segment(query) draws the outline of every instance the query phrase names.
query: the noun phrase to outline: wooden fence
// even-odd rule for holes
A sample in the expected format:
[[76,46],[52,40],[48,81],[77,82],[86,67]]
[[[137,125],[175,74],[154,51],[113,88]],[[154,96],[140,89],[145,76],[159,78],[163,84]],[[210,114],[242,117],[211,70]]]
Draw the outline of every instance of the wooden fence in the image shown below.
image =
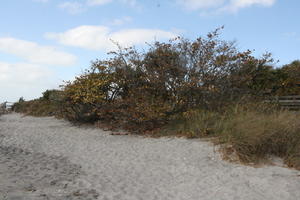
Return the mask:
[[269,100],[265,101],[268,102],[277,103],[283,108],[285,108],[291,110],[300,110],[300,95],[296,95],[292,96],[282,96],[274,97]]

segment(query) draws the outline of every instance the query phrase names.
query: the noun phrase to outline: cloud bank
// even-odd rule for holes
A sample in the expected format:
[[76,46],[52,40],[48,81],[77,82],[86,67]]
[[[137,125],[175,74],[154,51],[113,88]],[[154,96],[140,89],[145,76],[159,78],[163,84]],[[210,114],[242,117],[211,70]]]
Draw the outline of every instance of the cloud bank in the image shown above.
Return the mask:
[[87,5],[92,6],[104,5],[105,4],[110,3],[114,0],[87,0]]
[[32,99],[41,96],[41,92],[54,86],[56,82],[50,78],[53,76],[52,72],[48,69],[39,65],[26,63],[12,63],[0,62],[0,92],[1,90],[0,103],[8,100],[13,101],[17,101],[22,95],[26,99]]
[[92,7],[98,6],[102,6],[113,2],[117,2],[134,7],[137,7],[137,1],[135,0],[85,0],[83,1],[65,1],[59,4],[58,7],[61,9],[66,11],[71,14],[78,14],[83,12],[87,10]]
[[41,96],[41,91],[51,88],[56,87],[58,81],[56,79],[50,66],[67,66],[75,64],[76,58],[74,55],[58,50],[50,46],[42,46],[36,43],[28,41],[16,39],[11,37],[2,37],[0,40],[0,52],[2,52],[16,56],[24,60],[23,62],[19,62],[9,63],[0,61],[0,92],[1,90],[0,102],[9,100],[11,101],[15,101],[22,96],[26,99],[32,99]]
[[105,26],[80,26],[73,29],[68,30],[62,33],[47,33],[45,36],[46,38],[55,40],[61,44],[69,46],[80,47],[85,49],[94,50],[100,50],[109,51],[115,49],[116,45],[112,41],[116,42],[122,46],[142,45],[146,42],[150,42],[156,40],[161,40],[168,39],[176,37],[176,34],[171,32],[158,29],[127,29],[116,31],[112,31],[109,27]]
[[35,2],[46,3],[50,0],[33,0]]
[[210,1],[204,0],[177,0],[177,4],[178,4],[184,7],[189,10],[199,10],[205,12],[209,11],[212,12],[217,13],[228,12],[233,13],[238,11],[241,9],[254,6],[262,6],[267,7],[271,6],[275,4],[276,0],[208,0]]
[[36,43],[28,41],[17,39],[10,37],[2,37],[4,38],[0,38],[0,52],[2,52],[14,55],[32,63],[48,65],[67,66],[75,64],[76,58],[74,55],[61,51],[60,51],[53,47],[49,46],[43,46],[39,45]]

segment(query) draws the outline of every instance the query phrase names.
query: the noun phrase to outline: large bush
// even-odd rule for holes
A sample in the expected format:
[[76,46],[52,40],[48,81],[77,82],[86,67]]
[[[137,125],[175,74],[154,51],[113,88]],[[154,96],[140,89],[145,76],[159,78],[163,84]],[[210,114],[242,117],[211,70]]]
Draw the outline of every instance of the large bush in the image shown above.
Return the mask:
[[220,40],[218,36],[218,29],[204,38],[200,37],[193,41],[181,38],[177,38],[166,43],[157,42],[151,45],[146,52],[140,52],[133,48],[121,48],[116,52],[112,52],[112,57],[107,60],[94,62],[90,70],[81,76],[77,77],[75,81],[67,83],[63,89],[65,94],[67,118],[74,120],[91,121],[102,119],[116,120],[124,124],[142,127],[149,129],[165,124],[172,116],[195,108],[199,109],[220,110],[225,106],[247,95],[256,94],[262,94],[266,87],[255,87],[259,84],[257,74],[261,73],[270,68],[266,65],[272,61],[268,55],[258,59],[252,56],[250,51],[240,52],[236,49],[233,43]]

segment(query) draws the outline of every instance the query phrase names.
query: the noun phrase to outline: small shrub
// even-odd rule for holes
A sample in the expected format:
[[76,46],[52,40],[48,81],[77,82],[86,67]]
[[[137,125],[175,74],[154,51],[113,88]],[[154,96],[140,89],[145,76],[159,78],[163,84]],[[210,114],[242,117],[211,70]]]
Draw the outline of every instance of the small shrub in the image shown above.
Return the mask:
[[12,106],[12,110],[16,112],[23,113],[27,115],[38,116],[53,116],[62,117],[62,113],[63,101],[63,96],[62,91],[56,90],[48,90],[44,92],[42,97],[34,100],[26,101],[21,97],[18,102],[17,102]]

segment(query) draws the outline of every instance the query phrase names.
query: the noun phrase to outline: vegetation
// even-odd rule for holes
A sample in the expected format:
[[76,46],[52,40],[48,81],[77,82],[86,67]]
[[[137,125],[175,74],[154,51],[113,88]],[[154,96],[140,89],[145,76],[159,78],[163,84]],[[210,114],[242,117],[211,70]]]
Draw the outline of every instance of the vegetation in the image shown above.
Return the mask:
[[232,148],[236,151],[238,158],[247,163],[257,163],[262,159],[266,159],[268,156],[273,155],[283,158],[286,163],[291,167],[300,168],[300,117],[299,113],[279,110],[265,111],[263,112],[252,108],[242,109],[238,108],[235,112],[231,112],[222,123],[221,129],[217,130],[219,131],[221,141],[232,145]]
[[300,75],[300,61],[293,62],[280,68],[274,68],[272,59],[270,54],[266,54],[259,58],[254,57],[251,51],[240,52],[236,47],[234,43],[225,41],[219,39],[219,28],[205,36],[192,41],[179,37],[166,43],[154,42],[145,53],[133,48],[120,48],[115,52],[110,52],[111,57],[106,60],[97,60],[93,62],[91,68],[73,81],[64,83],[61,90],[47,90],[40,99],[29,101],[21,100],[13,106],[15,111],[37,116],[55,115],[76,122],[86,122],[93,123],[99,121],[138,133],[149,133],[164,135],[170,134],[183,135],[191,138],[200,137],[217,137],[219,143],[231,145],[241,160],[245,162],[253,162],[272,154],[283,157],[290,166],[300,168],[300,123],[296,113],[281,110],[275,105],[266,105],[261,102],[267,97],[279,95],[293,95],[300,94],[298,83]]
[[13,105],[12,109],[16,112],[18,112],[23,113],[27,115],[38,116],[51,116],[62,117],[62,95],[62,91],[56,90],[48,90],[43,93],[43,96],[38,99],[31,100],[29,101],[25,101],[23,97],[20,98],[18,102]]
[[179,116],[162,131],[161,130],[160,135],[183,135],[189,138],[197,138],[210,137],[214,138],[214,142],[222,146],[222,152],[226,154],[230,154],[234,152],[241,162],[256,164],[267,159],[271,155],[282,157],[288,166],[300,169],[300,113],[277,109],[276,105],[269,105],[261,103],[247,103],[245,104],[238,104],[227,108],[226,112],[222,113],[202,110],[194,110],[189,112],[183,113]]
[[210,33],[206,38],[199,38],[193,42],[179,37],[167,43],[154,43],[146,53],[141,53],[133,48],[121,49],[117,52],[112,52],[113,58],[103,61],[95,61],[90,70],[72,82],[67,83],[63,89],[65,94],[67,118],[71,120],[90,121],[103,120],[115,121],[128,127],[141,128],[149,130],[159,127],[169,122],[172,116],[181,113],[194,109],[221,110],[227,105],[247,95],[262,93],[265,88],[259,88],[255,71],[263,71],[266,64],[271,61],[268,54],[260,59],[253,58],[250,51],[239,52],[232,43],[224,41],[218,39],[218,31]]

